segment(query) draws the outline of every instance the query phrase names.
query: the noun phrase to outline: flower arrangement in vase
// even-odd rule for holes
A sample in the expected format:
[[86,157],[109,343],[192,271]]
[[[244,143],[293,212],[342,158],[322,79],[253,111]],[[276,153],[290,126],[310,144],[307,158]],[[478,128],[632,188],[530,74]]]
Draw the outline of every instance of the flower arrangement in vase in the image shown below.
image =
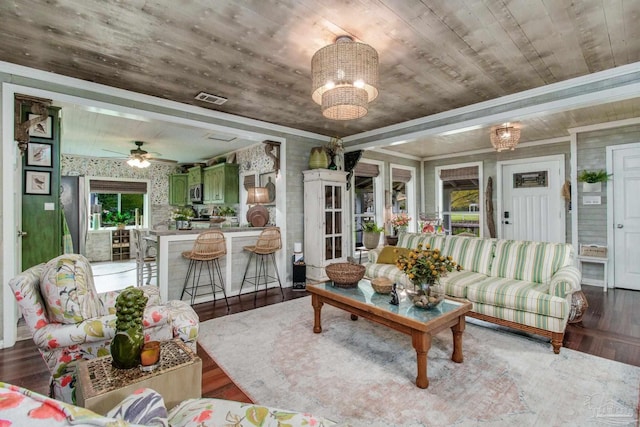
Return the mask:
[[[419,244],[417,248],[409,250],[406,254],[400,254],[395,265],[405,273],[413,285],[413,289],[404,289],[411,295],[414,305],[423,308],[431,308],[437,306],[444,298],[445,293],[440,281],[441,277],[454,270],[460,271],[463,268],[453,260],[451,256],[444,256],[439,249],[431,249],[429,244],[423,245]],[[395,252],[400,252],[396,248]]]
[[395,236],[400,232],[405,232],[412,218],[407,215],[409,214],[404,213],[399,213],[392,218],[391,223],[393,228]]
[[188,207],[184,207],[176,209],[172,213],[171,218],[176,221],[176,228],[181,229],[185,229],[189,227],[189,221],[194,217],[194,212],[192,208]]

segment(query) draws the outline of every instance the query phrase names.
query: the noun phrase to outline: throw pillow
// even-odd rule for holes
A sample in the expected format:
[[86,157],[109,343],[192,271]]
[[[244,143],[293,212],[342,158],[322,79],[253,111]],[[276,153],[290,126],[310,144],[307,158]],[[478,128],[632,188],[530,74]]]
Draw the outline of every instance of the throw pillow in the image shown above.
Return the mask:
[[95,288],[90,262],[84,256],[77,254],[65,254],[51,260],[44,266],[40,282],[40,289],[48,312],[49,322],[68,324],[78,323],[84,320],[102,315],[102,305]]
[[389,246],[385,246],[381,251],[377,259],[377,263],[384,264],[395,264],[397,260],[400,255],[407,255],[410,249],[399,247]]

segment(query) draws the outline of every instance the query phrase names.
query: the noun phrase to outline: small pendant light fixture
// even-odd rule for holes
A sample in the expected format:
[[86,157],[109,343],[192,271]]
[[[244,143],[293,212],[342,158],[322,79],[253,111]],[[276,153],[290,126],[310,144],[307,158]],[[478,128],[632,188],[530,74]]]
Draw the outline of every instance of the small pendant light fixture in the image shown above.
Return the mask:
[[513,151],[518,143],[520,138],[520,128],[513,126],[508,123],[499,126],[491,128],[490,139],[492,144],[496,151],[500,152],[505,150],[509,150]]
[[335,43],[322,48],[315,53],[311,61],[312,81],[312,99],[321,106],[323,115],[329,119],[340,120],[348,120],[360,118],[368,113],[368,103],[374,100],[378,95],[378,55],[375,49],[366,44],[355,42],[351,36],[341,36],[336,39]]

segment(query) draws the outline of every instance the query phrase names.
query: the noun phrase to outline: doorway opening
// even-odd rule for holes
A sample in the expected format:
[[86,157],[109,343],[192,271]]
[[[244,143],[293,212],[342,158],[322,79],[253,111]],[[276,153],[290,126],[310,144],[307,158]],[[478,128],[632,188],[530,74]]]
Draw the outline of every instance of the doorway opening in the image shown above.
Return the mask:
[[482,229],[483,219],[483,205],[484,193],[481,185],[483,181],[482,174],[482,162],[469,163],[443,166],[436,168],[437,197],[436,204],[438,212],[426,216],[430,218],[438,218],[440,223],[433,224],[428,221],[423,227],[427,227],[429,231],[442,232],[449,235],[468,234],[480,237],[483,235]]

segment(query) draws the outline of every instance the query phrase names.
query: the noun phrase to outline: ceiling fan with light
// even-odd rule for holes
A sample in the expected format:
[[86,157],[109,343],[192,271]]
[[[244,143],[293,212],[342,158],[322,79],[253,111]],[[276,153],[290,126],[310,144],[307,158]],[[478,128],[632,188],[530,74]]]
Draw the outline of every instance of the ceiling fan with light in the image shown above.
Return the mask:
[[137,148],[130,151],[130,157],[127,161],[127,165],[134,167],[145,168],[151,165],[147,158],[151,156],[146,152],[148,151],[142,150],[143,141],[134,141]]
[[[164,162],[173,163],[177,163],[172,160],[159,159],[160,153],[154,153],[153,157],[152,154],[147,151],[142,149],[144,142],[142,141],[134,141],[136,148],[131,150],[126,162],[129,166],[133,167],[142,168],[148,168],[151,164],[150,160]],[[110,150],[103,150],[106,151],[113,152],[119,154],[125,154]]]

